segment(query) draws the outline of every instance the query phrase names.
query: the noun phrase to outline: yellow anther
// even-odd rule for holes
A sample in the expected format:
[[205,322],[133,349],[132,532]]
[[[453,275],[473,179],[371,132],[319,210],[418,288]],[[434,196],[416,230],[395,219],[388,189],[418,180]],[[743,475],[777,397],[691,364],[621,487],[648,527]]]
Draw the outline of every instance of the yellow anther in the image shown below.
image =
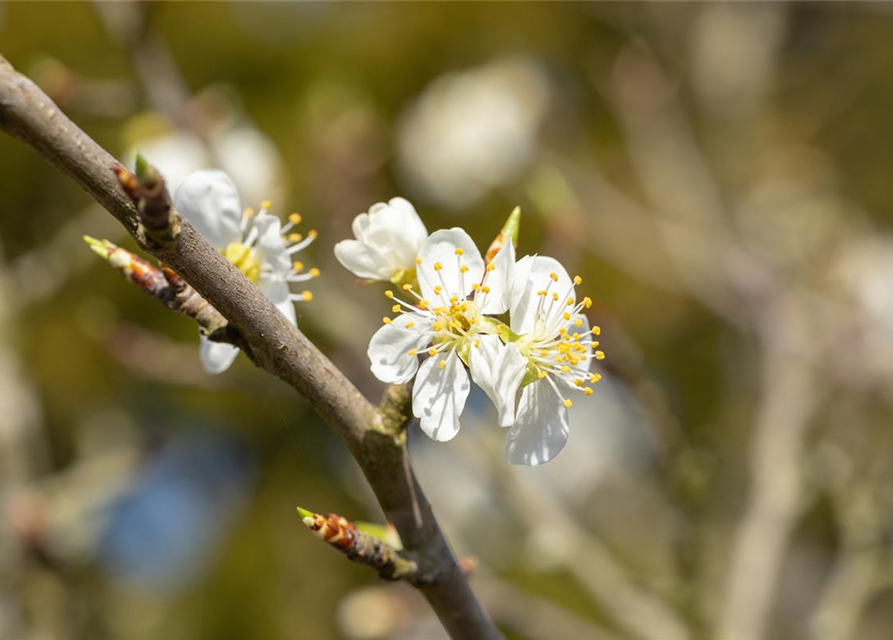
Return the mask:
[[473,344],[475,348],[479,348],[481,344],[481,340],[480,339],[476,339]]
[[566,306],[573,306],[574,304],[574,298],[570,297],[566,300]]
[[438,295],[441,293],[443,287],[440,285],[436,285],[434,288],[434,292],[437,296]]
[[594,348],[598,347],[600,344],[600,342],[598,341],[592,341],[590,344],[591,347]]
[[428,308],[429,304],[428,300],[421,299],[418,304],[419,308],[424,310]]
[[313,293],[308,290],[304,290],[301,294],[303,300],[308,302],[313,300]]
[[296,233],[290,233],[287,237],[287,241],[294,243],[296,243],[300,242],[303,238],[302,234]]
[[592,388],[588,387],[587,386],[584,390],[584,394],[588,396],[590,396],[594,393],[593,392]]
[[446,364],[446,360],[444,359],[443,359],[439,361],[438,365],[439,369],[443,370],[444,369]]
[[557,301],[556,302],[559,300],[559,296],[557,293],[553,293],[552,296],[553,301]]
[[396,304],[392,306],[392,311],[393,313],[397,313],[399,312],[401,308],[399,304]]
[[584,383],[584,382],[582,379],[578,378],[574,380],[575,385],[578,387],[582,387]]
[[417,265],[421,265],[422,263],[422,261],[420,257],[416,257],[416,263]]
[[243,216],[247,218],[252,218],[255,214],[255,210],[252,208],[246,208],[243,212]]
[[546,296],[548,292],[545,290],[541,290],[537,292],[537,295],[542,296]]
[[261,209],[265,209],[268,210],[272,208],[272,203],[270,200],[266,200],[261,203]]
[[576,285],[580,285],[582,282],[582,280],[580,276],[575,276],[573,280],[574,284]]
[[597,351],[593,354],[597,360],[602,360],[606,357],[603,351]]
[[559,278],[557,273],[553,272],[549,274],[551,279],[555,282],[557,282]]
[[581,327],[583,326],[583,322],[582,318],[577,318],[574,322],[575,326],[577,327]]
[[482,288],[483,293],[485,293],[485,294],[490,292],[490,287],[486,285],[485,284]]
[[386,297],[390,299],[394,297],[394,292],[391,290],[386,290],[384,294]]
[[466,265],[461,265],[460,269],[460,273],[464,273],[463,274],[468,272],[470,268]]
[[481,290],[481,286],[478,284],[476,283],[471,285],[472,290],[476,291],[480,291]]
[[573,405],[572,401],[569,399],[565,399],[563,402],[564,406],[567,408],[571,408]]
[[582,302],[582,303],[584,307],[589,308],[592,306],[592,302],[591,298],[585,296]]
[[320,275],[320,270],[317,268],[313,268],[309,271],[309,275],[314,278],[319,277]]
[[309,230],[307,236],[312,240],[316,239],[318,236],[318,232],[314,229],[314,230]]
[[384,317],[383,319],[383,323],[386,325],[391,324],[392,320],[388,317]]
[[563,317],[566,321],[570,321],[571,317],[570,313],[569,312],[565,312],[563,313]]
[[293,261],[293,267],[296,272],[300,272],[304,270],[304,265],[303,263],[299,261],[295,261],[294,263]]
[[297,213],[293,213],[289,215],[288,219],[293,225],[297,225],[301,223],[302,219],[301,215]]
[[438,271],[442,270],[443,267],[441,263],[438,261],[433,265],[433,269],[436,271]]
[[433,356],[437,355],[438,352],[436,348],[432,347],[433,348],[429,348],[428,351],[429,356]]
[[417,349],[413,348],[406,353],[410,356],[414,356],[418,353]]
[[464,254],[464,250],[461,248],[456,248],[454,253],[458,256],[462,256]]
[[589,378],[589,383],[594,384],[601,380],[602,377],[601,374],[596,373],[592,373]]
[[495,270],[497,268],[496,267],[495,263],[492,262],[487,265],[486,270],[487,271],[491,272]]
[[432,327],[433,330],[437,332],[441,331],[445,328],[446,324],[442,321],[439,321],[441,322],[434,323]]
[[566,365],[561,367],[561,371],[564,373],[570,373],[571,370],[570,367],[566,366]]
[[595,326],[591,329],[591,333],[594,335],[599,336],[601,332],[601,328],[599,326]]
[[548,374],[546,371],[542,370],[540,370],[537,375],[538,380],[539,379],[542,379],[546,377]]
[[454,295],[449,298],[450,303],[454,304],[458,302],[458,296],[456,296]]
[[407,329],[411,329],[416,324],[412,321],[410,321],[405,324],[405,328]]

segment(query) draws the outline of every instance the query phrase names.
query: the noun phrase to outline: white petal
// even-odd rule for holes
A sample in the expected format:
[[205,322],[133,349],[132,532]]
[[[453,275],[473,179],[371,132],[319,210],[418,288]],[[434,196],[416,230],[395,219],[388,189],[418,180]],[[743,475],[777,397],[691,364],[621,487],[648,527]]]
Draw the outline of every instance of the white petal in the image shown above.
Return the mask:
[[469,364],[473,380],[482,388],[497,408],[499,427],[510,427],[515,418],[515,406],[519,387],[527,369],[527,359],[522,356],[515,344],[504,345],[497,336],[482,336],[480,346],[469,350]]
[[334,248],[335,256],[341,264],[359,278],[377,280],[390,280],[394,273],[389,261],[376,250],[356,240],[345,240],[337,243]]
[[230,178],[221,170],[205,169],[190,174],[181,184],[177,190],[174,199],[175,208],[216,248],[224,249],[231,243],[240,241],[242,236],[240,226],[242,212],[237,190]]
[[389,204],[379,203],[370,208],[367,222],[355,221],[354,230],[363,232],[362,242],[388,259],[393,273],[414,267],[418,251],[428,235],[412,205],[400,198],[394,198]]
[[367,243],[367,233],[369,225],[369,213],[362,213],[357,215],[352,223],[352,230],[356,239],[364,244]]
[[[552,258],[541,256],[527,256],[516,263],[513,276],[510,311],[512,330],[517,333],[529,333],[535,329],[538,314],[542,316],[548,326],[555,323],[568,308],[566,304],[568,298],[576,299],[572,281],[561,264]],[[544,296],[536,295],[540,290],[548,290],[548,295]],[[558,301],[553,300],[552,293],[558,294]],[[557,281],[553,281],[551,277],[553,273],[557,275]]]
[[287,245],[281,234],[281,221],[277,216],[261,213],[254,219],[254,228],[259,235],[255,245],[258,258],[264,271],[268,270],[282,279],[291,271],[292,262],[287,250]]
[[[470,294],[472,285],[481,282],[484,270],[483,260],[478,249],[465,231],[459,228],[440,230],[431,234],[420,249],[419,256],[422,262],[416,269],[422,296],[434,305],[440,300],[455,295],[462,297]],[[433,292],[436,285],[444,285],[444,290],[439,296]],[[466,273],[460,275],[460,264],[470,267]],[[435,263],[440,263],[443,267],[438,273],[434,268]],[[456,256],[456,248],[463,250],[463,255]]]
[[266,296],[289,320],[294,325],[296,325],[296,316],[294,302],[289,299],[290,289],[287,281],[275,276],[262,276],[258,286]]
[[[418,356],[411,356],[407,354],[412,348],[421,351],[430,341],[426,333],[432,323],[431,319],[425,316],[408,313],[400,315],[389,324],[382,326],[372,337],[367,352],[370,359],[372,372],[380,381],[392,384],[402,384],[412,379],[418,369]],[[406,328],[406,323],[412,321],[416,325],[409,329]]]
[[[468,375],[461,361],[453,350],[447,354],[429,358],[421,365],[413,387],[413,414],[420,419],[420,426],[427,435],[436,441],[448,441],[457,434],[460,426],[459,418],[464,407],[470,388]],[[447,362],[442,370],[439,364],[445,357]]]
[[222,373],[229,368],[239,353],[239,349],[229,344],[213,342],[204,336],[200,336],[200,349],[199,353],[201,362],[206,372],[210,375],[217,375]]
[[395,209],[401,213],[401,220],[403,225],[402,236],[407,244],[413,247],[414,253],[411,257],[414,262],[417,252],[429,235],[426,227],[412,204],[407,200],[401,197],[396,197],[391,199],[388,203],[392,209]]
[[480,304],[481,312],[485,314],[498,315],[504,313],[509,309],[515,262],[515,252],[513,244],[509,240],[494,258],[492,262],[495,268],[486,274],[485,283],[490,288],[490,292],[482,295]]
[[508,434],[505,444],[505,455],[508,463],[535,466],[547,462],[556,456],[566,444],[569,434],[568,412],[561,400],[546,380],[540,380],[525,387],[522,392],[515,422]]

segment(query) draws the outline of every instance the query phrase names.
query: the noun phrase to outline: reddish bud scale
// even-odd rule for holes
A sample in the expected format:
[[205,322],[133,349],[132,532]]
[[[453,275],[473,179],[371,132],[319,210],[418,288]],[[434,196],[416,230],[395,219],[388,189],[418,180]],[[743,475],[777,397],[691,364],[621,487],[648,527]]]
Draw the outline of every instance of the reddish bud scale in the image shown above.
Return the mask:
[[136,203],[139,198],[139,188],[140,188],[135,176],[121,165],[115,165],[113,169],[123,189],[132,200]]

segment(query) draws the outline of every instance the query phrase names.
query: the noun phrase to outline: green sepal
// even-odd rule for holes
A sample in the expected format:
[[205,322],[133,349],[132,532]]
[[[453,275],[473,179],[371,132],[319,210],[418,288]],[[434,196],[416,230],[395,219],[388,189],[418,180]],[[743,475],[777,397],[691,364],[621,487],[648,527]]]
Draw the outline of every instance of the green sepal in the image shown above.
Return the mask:
[[358,530],[362,532],[370,535],[380,540],[392,548],[398,551],[403,549],[402,542],[396,530],[393,526],[367,522],[358,521],[354,523]]

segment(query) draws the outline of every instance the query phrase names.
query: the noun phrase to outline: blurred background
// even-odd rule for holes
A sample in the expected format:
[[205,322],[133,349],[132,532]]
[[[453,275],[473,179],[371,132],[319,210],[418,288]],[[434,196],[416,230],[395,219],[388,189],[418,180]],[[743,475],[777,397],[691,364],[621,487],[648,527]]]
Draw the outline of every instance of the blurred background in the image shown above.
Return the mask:
[[[350,221],[373,204],[399,194],[413,201],[430,230],[459,225],[485,249],[515,204],[524,211],[518,254],[550,254],[581,275],[602,335],[608,373],[591,398],[574,405],[569,445],[554,461],[540,468],[511,468],[503,462],[501,432],[483,394],[472,395],[460,435],[448,444],[432,443],[413,428],[410,443],[422,481],[458,555],[477,558],[474,589],[509,638],[624,640],[889,639],[893,620],[893,120],[893,16],[886,4],[461,4],[0,2],[0,52],[41,86],[87,133],[126,163],[138,149],[175,184],[193,169],[217,165],[232,174],[247,208],[270,198],[280,216],[299,211],[320,237],[300,259],[322,270],[311,303],[298,306],[299,326],[375,401],[384,387],[370,376],[365,348],[386,309],[379,285],[361,286],[333,260],[333,243],[350,236]],[[222,377],[207,377],[199,366],[196,327],[130,286],[91,253],[79,238],[85,233],[135,247],[113,219],[23,145],[0,135],[0,638],[13,640],[282,638],[423,639],[445,637],[420,597],[405,585],[381,583],[368,569],[349,563],[306,532],[294,507],[376,522],[381,516],[351,457],[300,397],[241,357]]]

